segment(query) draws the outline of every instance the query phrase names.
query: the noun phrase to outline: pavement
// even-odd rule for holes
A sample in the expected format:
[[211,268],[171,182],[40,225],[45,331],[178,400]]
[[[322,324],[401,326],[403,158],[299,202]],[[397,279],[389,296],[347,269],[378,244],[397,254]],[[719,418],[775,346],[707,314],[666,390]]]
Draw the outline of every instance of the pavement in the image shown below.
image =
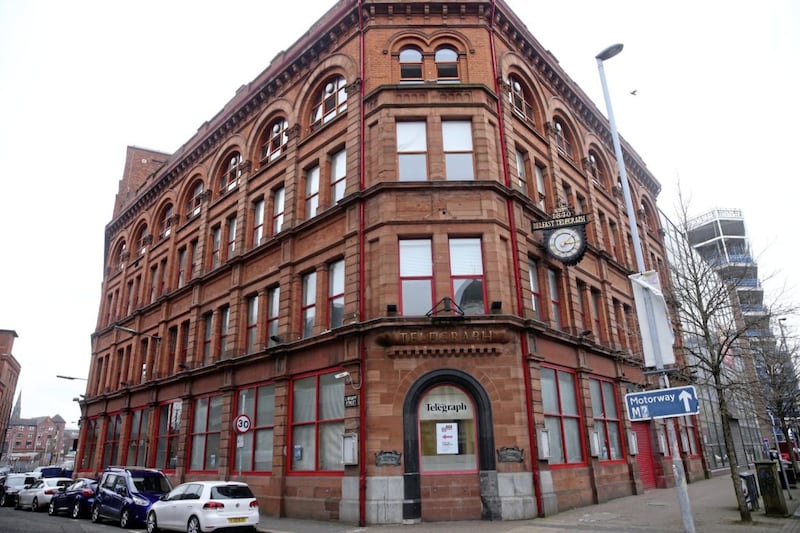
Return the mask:
[[[289,518],[275,518],[262,515],[257,531],[263,533],[451,533],[464,533],[478,531],[482,533],[613,533],[671,533],[685,531],[677,490],[673,488],[648,490],[644,494],[620,498],[591,506],[562,511],[554,516],[515,521],[493,521],[431,522],[407,525],[401,524],[359,526],[348,524]],[[742,524],[730,475],[725,471],[719,475],[687,485],[687,489],[695,533],[800,533],[800,487],[782,491],[789,511],[786,517],[766,516],[760,497],[758,510],[751,511],[752,524]]]

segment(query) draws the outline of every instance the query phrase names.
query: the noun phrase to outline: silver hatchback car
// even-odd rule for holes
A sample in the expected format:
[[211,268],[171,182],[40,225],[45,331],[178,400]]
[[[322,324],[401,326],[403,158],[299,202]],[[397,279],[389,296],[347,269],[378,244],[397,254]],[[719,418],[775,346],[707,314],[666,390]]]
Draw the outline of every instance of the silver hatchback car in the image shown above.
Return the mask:
[[259,520],[258,502],[247,484],[239,482],[217,480],[188,482],[178,486],[153,504],[147,514],[146,524],[148,533],[155,533],[161,530],[186,531],[190,533],[213,531],[224,527],[226,531],[239,530],[253,531]]

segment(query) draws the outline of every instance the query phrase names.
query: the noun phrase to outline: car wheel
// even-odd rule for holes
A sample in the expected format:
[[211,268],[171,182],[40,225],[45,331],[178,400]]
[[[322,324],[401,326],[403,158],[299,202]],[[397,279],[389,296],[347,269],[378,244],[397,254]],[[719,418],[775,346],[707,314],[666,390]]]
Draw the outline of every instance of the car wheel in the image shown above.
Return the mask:
[[71,515],[74,519],[80,518],[81,512],[80,501],[75,501],[72,508]]
[[157,519],[155,513],[151,511],[147,516],[146,525],[147,533],[158,533],[159,530],[157,524]]
[[201,531],[199,522],[197,517],[193,516],[189,518],[187,526],[187,533],[200,533]]
[[55,502],[52,498],[48,507],[48,515],[52,516],[52,515],[56,514],[55,506]]
[[101,521],[99,505],[95,504],[92,509],[91,514],[91,521],[94,523],[98,523]]
[[38,498],[34,497],[34,498],[31,505],[30,511],[33,512],[37,512],[38,510]]
[[129,525],[130,521],[130,517],[129,510],[124,508],[120,516],[120,527],[124,529],[126,529]]

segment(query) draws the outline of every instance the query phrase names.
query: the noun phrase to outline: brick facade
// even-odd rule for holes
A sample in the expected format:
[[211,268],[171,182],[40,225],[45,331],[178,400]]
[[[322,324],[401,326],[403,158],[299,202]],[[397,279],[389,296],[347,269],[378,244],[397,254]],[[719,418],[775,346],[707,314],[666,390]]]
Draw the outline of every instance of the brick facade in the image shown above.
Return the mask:
[[[492,2],[338,2],[304,37],[279,56],[172,156],[130,147],[112,221],[106,226],[106,267],[76,468],[83,475],[135,459],[126,454],[132,431],[124,421],[118,434],[108,421],[149,411],[143,464],[164,469],[176,481],[213,477],[239,478],[239,462],[251,461],[240,476],[254,487],[263,513],[363,523],[466,519],[523,519],[642,491],[635,459],[629,452],[621,396],[646,384],[628,274],[635,268],[623,202],[611,177],[616,175],[607,122],[502,1]],[[587,253],[576,266],[567,266],[545,252],[543,233],[530,228],[564,206],[589,216]],[[635,202],[643,211],[640,227],[649,267],[663,271],[664,250],[653,208],[660,187],[631,147],[624,146]],[[423,401],[442,390],[457,396],[470,416],[423,419]],[[432,432],[458,427],[458,453],[446,458]],[[544,429],[555,444],[564,429],[564,460],[540,457]],[[429,246],[431,256],[401,266],[401,242]],[[237,414],[251,410],[256,428],[241,439],[231,429]],[[358,444],[356,460],[341,464],[342,435],[353,435]],[[399,140],[398,124],[422,125],[426,137]],[[619,433],[591,449],[597,423]],[[455,245],[469,246],[472,271],[462,272]],[[608,387],[607,409],[593,409],[596,387]],[[426,172],[421,182],[401,168],[406,160]],[[408,50],[418,51],[421,62],[401,71]],[[551,391],[557,385],[563,397],[555,417]],[[423,312],[407,312],[421,298],[431,300]],[[334,185],[343,170],[347,182],[340,198]],[[543,385],[543,373],[561,380]],[[165,418],[181,406],[179,421]],[[335,168],[343,150],[347,164]],[[530,286],[531,265],[538,287]]]

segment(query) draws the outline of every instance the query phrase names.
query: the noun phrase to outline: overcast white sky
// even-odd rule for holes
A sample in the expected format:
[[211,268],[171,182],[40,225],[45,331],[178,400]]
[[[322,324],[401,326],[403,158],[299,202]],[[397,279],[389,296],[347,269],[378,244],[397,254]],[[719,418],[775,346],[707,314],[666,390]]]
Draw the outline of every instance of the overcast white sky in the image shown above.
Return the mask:
[[[335,1],[305,0],[301,2],[189,0],[120,2],[73,0],[0,0],[0,328],[18,332],[13,354],[21,362],[22,417],[60,414],[74,428],[80,412],[72,398],[84,392],[85,382],[56,379],[55,374],[87,377],[102,280],[104,226],[109,222],[128,144],[172,153],[231,98],[237,88],[255,78],[279,51],[296,41]],[[698,214],[713,207],[741,207],[762,272],[776,275],[766,288],[793,287],[792,298],[798,303],[797,224],[798,189],[797,127],[800,122],[800,3],[789,0],[742,1],[726,0],[643,2],[636,0],[506,0],[540,42],[554,54],[568,74],[606,113],[594,56],[608,45],[622,41],[625,51],[605,64],[618,127],[664,187],[658,205],[668,213],[674,212],[677,181],[692,197],[693,212]]]

